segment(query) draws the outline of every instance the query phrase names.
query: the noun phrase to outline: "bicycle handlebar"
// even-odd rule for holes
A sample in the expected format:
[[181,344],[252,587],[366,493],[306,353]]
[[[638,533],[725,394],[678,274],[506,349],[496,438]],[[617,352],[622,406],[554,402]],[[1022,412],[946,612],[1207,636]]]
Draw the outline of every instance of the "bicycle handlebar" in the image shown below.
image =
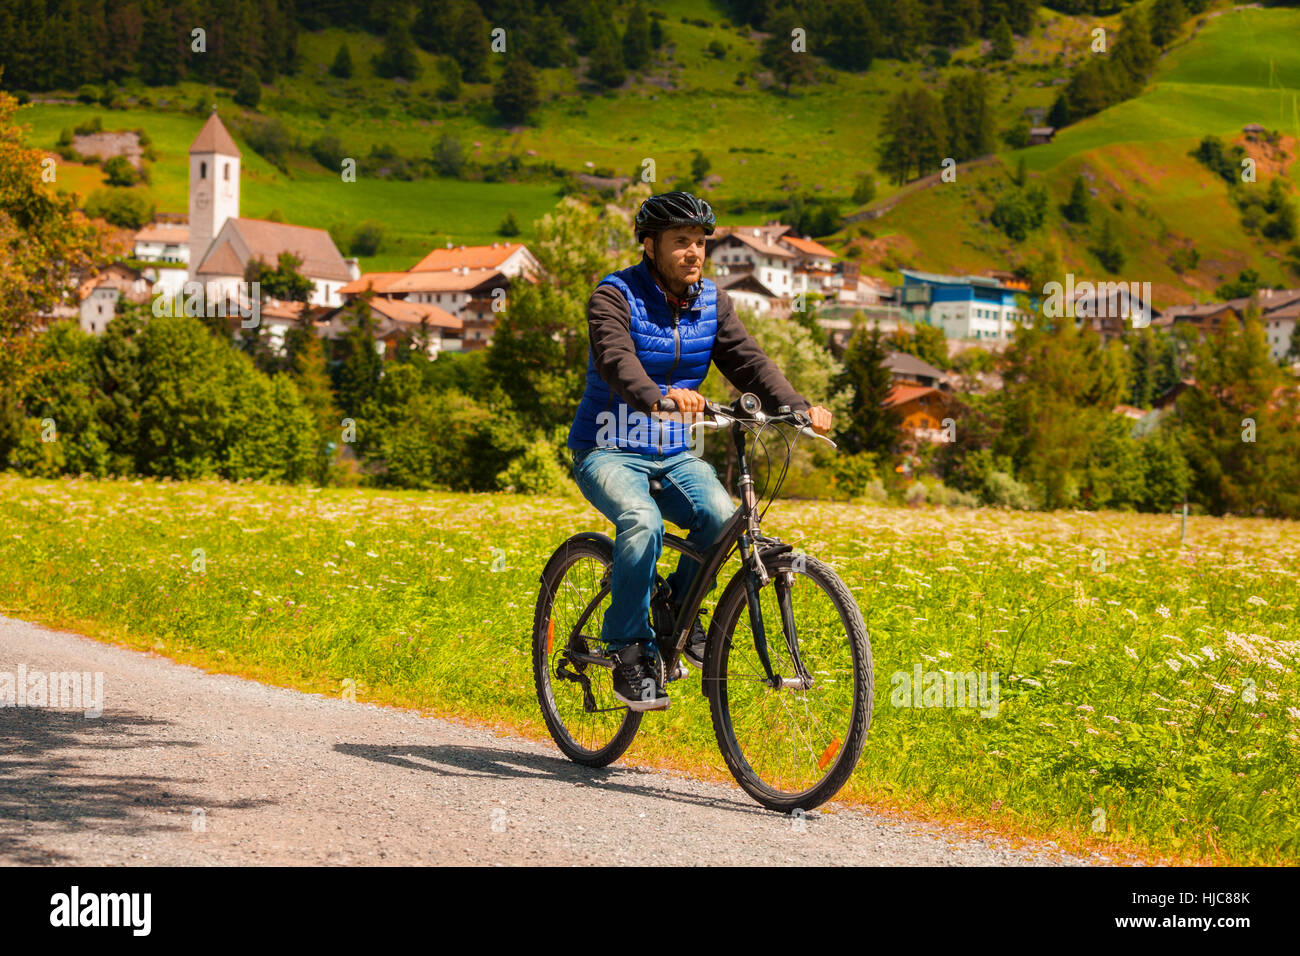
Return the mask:
[[[783,422],[795,425],[798,432],[826,442],[833,448],[838,448],[835,442],[811,428],[809,417],[803,411],[792,411],[786,414],[768,415],[759,410],[751,414],[739,412],[736,407],[741,403],[740,399],[732,406],[721,405],[705,399],[705,411],[715,416],[716,422],[693,422],[691,428],[699,426],[721,428],[740,420],[762,423],[771,422]],[[665,396],[659,400],[657,410],[662,413],[673,413],[677,411],[676,401]]]

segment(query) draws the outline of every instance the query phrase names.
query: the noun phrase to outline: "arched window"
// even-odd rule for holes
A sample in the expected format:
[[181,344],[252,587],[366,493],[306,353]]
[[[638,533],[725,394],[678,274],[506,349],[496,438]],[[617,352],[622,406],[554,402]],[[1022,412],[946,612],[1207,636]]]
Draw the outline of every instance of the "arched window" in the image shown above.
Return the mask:
[[200,179],[206,179],[206,162],[201,160],[200,165]]

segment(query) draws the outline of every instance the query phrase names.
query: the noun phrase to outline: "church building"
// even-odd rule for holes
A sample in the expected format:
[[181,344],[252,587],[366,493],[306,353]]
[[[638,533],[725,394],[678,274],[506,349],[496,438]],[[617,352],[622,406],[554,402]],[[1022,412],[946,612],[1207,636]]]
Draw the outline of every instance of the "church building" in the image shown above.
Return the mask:
[[298,271],[315,284],[309,303],[333,308],[342,304],[338,289],[361,274],[355,259],[344,259],[326,230],[240,217],[241,152],[214,109],[190,147],[188,228],[162,222],[151,224],[135,236],[135,258],[157,263],[155,291],[168,295],[180,293],[186,280],[202,282],[208,297],[239,299],[247,263],[253,258],[275,268],[282,252],[290,252],[300,260]]

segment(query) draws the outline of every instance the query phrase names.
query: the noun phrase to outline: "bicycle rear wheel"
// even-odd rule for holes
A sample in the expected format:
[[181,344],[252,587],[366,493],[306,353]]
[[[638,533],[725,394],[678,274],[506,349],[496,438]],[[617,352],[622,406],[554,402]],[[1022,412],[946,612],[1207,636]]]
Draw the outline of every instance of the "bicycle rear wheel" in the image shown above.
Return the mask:
[[[860,611],[845,585],[826,564],[803,555],[784,553],[766,562],[773,581],[757,593],[771,669],[785,681],[779,689],[769,685],[757,650],[744,580],[753,572],[745,567],[731,580],[715,613],[704,675],[716,735],[722,754],[738,783],[763,806],[776,811],[810,810],[835,796],[857,765],[870,723],[874,685],[870,641]],[[796,634],[795,648],[812,685],[804,687],[786,639],[778,591],[778,577],[788,582],[789,612]]]
[[612,560],[612,542],[604,535],[580,534],[566,541],[552,556],[543,572],[536,608],[533,638],[533,656],[535,684],[544,719],[554,741],[569,758],[588,767],[608,766],[625,752],[640,726],[642,713],[630,711],[613,696],[612,669],[583,661],[575,655],[604,653],[599,640],[603,616],[610,599],[608,581]]

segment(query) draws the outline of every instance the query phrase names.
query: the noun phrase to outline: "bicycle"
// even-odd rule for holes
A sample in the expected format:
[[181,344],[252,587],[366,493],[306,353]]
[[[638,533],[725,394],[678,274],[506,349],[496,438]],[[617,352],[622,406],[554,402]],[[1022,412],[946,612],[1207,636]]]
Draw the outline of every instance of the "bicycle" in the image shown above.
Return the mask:
[[[663,546],[696,559],[701,565],[675,621],[668,607],[666,582],[657,575],[651,598],[651,624],[655,634],[652,670],[660,688],[686,675],[680,657],[711,581],[738,548],[741,565],[722,592],[709,623],[702,679],[719,748],[736,782],[763,807],[784,813],[813,809],[835,796],[856,767],[870,726],[874,687],[870,641],[861,613],[848,588],[829,566],[762,532],[759,524],[783,483],[795,445],[786,437],[786,459],[767,506],[761,512],[746,447],[746,435],[754,434],[756,451],[765,429],[782,423],[836,446],[812,430],[807,415],[782,406],[776,415],[763,414],[758,396],[745,393],[730,407],[707,402],[708,418],[691,426],[730,430],[738,458],[739,505],[714,544],[700,553],[675,534],[664,532]],[[620,758],[634,738],[643,717],[616,700],[612,691],[612,659],[601,648],[602,607],[609,599],[613,541],[605,534],[584,531],[569,538],[553,553],[542,572],[534,622],[533,659],[536,689],[547,728],[562,752],[578,764],[601,768]],[[786,745],[778,737],[784,727],[793,731]],[[670,400],[664,399],[664,412],[676,410]]]

